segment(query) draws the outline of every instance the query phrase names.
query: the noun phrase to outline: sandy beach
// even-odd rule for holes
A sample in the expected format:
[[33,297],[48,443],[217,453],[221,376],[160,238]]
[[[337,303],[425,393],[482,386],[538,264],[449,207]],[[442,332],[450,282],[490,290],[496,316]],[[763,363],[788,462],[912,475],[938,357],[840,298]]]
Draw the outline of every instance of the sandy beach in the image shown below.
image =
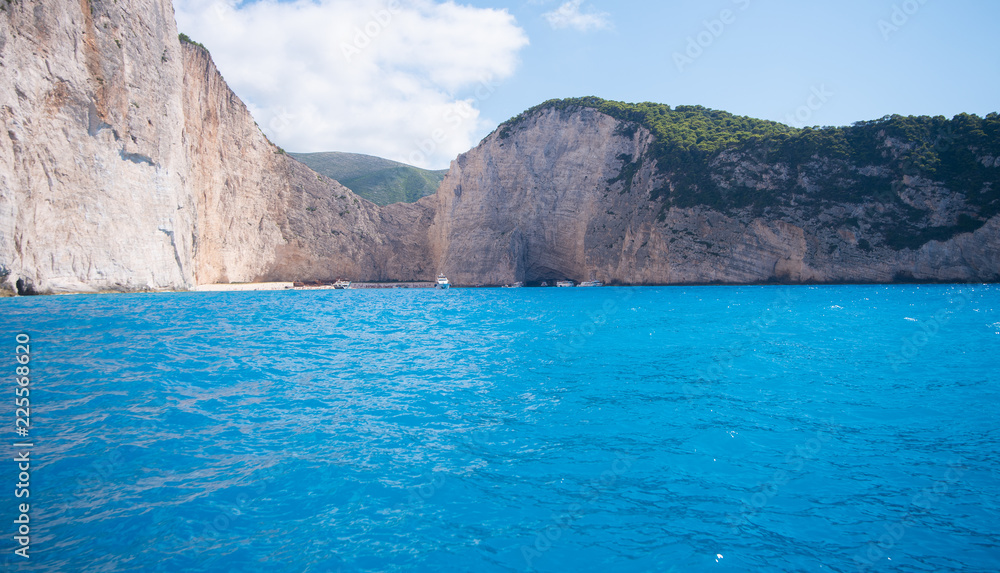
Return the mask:
[[271,283],[252,283],[230,284],[213,284],[199,285],[191,290],[197,292],[214,292],[237,291],[266,291],[289,290],[294,288],[293,282],[273,282]]

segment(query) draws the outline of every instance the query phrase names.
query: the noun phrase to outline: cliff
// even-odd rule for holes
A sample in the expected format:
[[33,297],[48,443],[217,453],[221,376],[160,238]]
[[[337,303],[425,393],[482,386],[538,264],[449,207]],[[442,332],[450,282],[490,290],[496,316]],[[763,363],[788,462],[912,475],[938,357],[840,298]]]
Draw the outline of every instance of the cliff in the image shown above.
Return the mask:
[[428,262],[427,239],[411,230],[426,228],[431,214],[419,205],[380,208],[333,180],[318,174],[292,158],[266,139],[246,108],[225,83],[205,49],[184,42],[184,138],[190,163],[187,175],[198,217],[193,231],[195,284],[275,280],[298,281],[333,280],[341,276],[359,280],[427,279],[434,274]]
[[194,203],[182,180],[187,164],[179,126],[183,123],[181,58],[171,6],[150,0],[134,0],[128,12],[113,2],[18,2],[6,3],[0,15],[0,98],[4,132],[0,140],[0,265],[5,266],[6,284],[22,292],[108,289],[185,288],[193,283],[191,230],[196,218]]
[[412,204],[376,205],[298,162],[268,141],[201,46],[179,41],[171,7],[165,0],[60,0],[44,3],[0,2],[0,98],[4,132],[0,137],[0,290],[25,294],[83,291],[184,290],[198,284],[268,280],[427,280],[442,270],[458,285],[570,279],[627,284],[802,282],[989,281],[1000,280],[1000,121],[997,117],[889,118],[845,128],[803,130],[700,108],[608,102],[594,98],[547,102],[505,123],[476,148],[456,159],[437,193]]
[[[931,118],[891,118],[837,131],[798,130],[698,108],[671,109],[653,105],[659,125],[634,106],[589,98],[546,103],[503,125],[475,149],[457,158],[438,193],[431,241],[442,270],[457,284],[576,279],[626,284],[891,282],[896,281],[996,281],[1000,274],[1000,159],[985,148],[998,142],[994,132],[978,143],[947,121],[931,121],[950,135],[948,139],[922,132],[901,136],[895,133],[900,123],[927,123]],[[938,163],[959,163],[950,175],[946,164],[933,169],[915,162],[913,150],[939,150]],[[731,126],[738,121],[752,121],[742,134]],[[853,148],[843,149],[825,139],[849,141]],[[662,117],[677,114],[668,129],[663,127]],[[696,137],[683,133],[683,129],[702,130]],[[712,122],[730,126],[713,132]]]
[[0,12],[0,94],[5,135],[0,138],[0,288],[25,294],[81,291],[185,289],[197,284],[278,279],[299,280],[421,278],[431,277],[425,235],[411,230],[428,226],[430,214],[420,207],[381,210],[334,181],[317,174],[285,155],[260,132],[243,103],[230,91],[204,48],[179,42],[171,4],[162,0],[6,2]]

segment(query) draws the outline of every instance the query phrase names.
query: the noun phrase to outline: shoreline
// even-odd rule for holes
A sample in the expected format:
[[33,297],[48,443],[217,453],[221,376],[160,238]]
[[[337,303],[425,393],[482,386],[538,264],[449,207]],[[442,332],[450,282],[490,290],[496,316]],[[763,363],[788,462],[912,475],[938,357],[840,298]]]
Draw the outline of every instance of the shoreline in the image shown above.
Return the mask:
[[[0,290],[0,299],[14,298],[83,295],[113,295],[179,293],[259,292],[350,290],[436,290],[433,282],[387,283],[365,282],[353,283],[349,289],[337,289],[331,284],[305,285],[287,282],[219,284],[198,285],[188,289],[156,289],[71,291],[27,294],[23,295],[7,290]],[[600,287],[574,287],[589,290],[611,288],[688,288],[711,287],[816,287],[865,286],[981,286],[999,285],[1000,281],[988,282],[975,281],[969,282],[939,281],[909,282],[860,283],[844,282],[816,283],[791,283],[771,282],[749,283],[686,283],[664,284],[605,284]],[[451,289],[501,289],[503,285],[478,285],[462,286],[452,285]],[[526,286],[520,288],[533,290],[544,289],[560,289],[554,286],[544,287]]]
[[229,292],[252,291],[271,291],[290,290],[294,288],[293,282],[269,282],[267,283],[227,283],[199,285],[189,290],[189,292]]

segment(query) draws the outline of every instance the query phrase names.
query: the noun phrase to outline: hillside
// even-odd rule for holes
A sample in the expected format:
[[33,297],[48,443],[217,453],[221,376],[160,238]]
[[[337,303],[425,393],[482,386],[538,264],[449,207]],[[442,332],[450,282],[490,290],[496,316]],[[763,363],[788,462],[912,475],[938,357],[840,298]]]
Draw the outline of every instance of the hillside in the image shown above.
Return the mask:
[[[756,214],[795,207],[816,217],[825,205],[841,201],[880,201],[886,211],[872,223],[891,248],[916,248],[931,240],[939,240],[977,229],[1000,211],[1000,186],[994,161],[1000,154],[1000,115],[993,113],[984,118],[962,113],[954,118],[894,115],[845,127],[794,129],[779,123],[738,116],[697,106],[670,107],[659,103],[629,104],[590,97],[546,102],[503,124],[498,131],[502,140],[525,118],[548,109],[567,111],[593,109],[624,122],[622,129],[626,135],[640,125],[656,136],[646,157],[627,160],[619,177],[627,184],[644,162],[654,163],[671,184],[651,191],[651,197],[659,201],[661,218],[670,206],[704,206],[730,213],[748,209]],[[951,225],[922,226],[920,208],[914,208],[899,191],[916,181],[937,182],[943,188],[962,194],[968,211],[956,217]],[[760,173],[749,173],[733,162],[735,157],[795,167],[800,177],[779,180]],[[826,166],[864,165],[864,171],[847,174],[834,170],[827,173],[815,162],[821,159]]]
[[439,190],[432,239],[442,269],[456,282],[500,283],[568,278],[634,284],[802,282],[806,283],[1000,280],[1000,124],[997,113],[985,118],[964,114],[952,118],[892,116],[847,127],[800,129],[694,106],[610,102],[596,98],[548,101],[504,123],[475,149],[459,157]]
[[337,152],[323,152],[321,153],[290,153],[291,156],[317,172],[341,183],[362,197],[382,206],[394,203],[413,203],[421,198],[435,193],[448,170],[432,171],[368,155]]

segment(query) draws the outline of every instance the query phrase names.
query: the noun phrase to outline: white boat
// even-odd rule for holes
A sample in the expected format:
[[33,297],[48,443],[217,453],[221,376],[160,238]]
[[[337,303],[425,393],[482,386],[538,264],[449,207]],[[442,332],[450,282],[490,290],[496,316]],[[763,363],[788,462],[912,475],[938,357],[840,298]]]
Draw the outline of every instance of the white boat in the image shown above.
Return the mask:
[[345,280],[337,280],[334,284],[334,289],[351,289],[351,281]]
[[574,287],[576,286],[573,280],[565,280],[563,281],[558,281],[556,284],[557,287]]
[[584,281],[586,282],[582,282],[577,286],[582,287],[602,287],[603,283],[599,281]]
[[516,282],[514,283],[505,285],[504,284],[502,288],[520,288],[524,286],[523,282]]
[[439,274],[436,281],[436,288],[445,289],[449,289],[451,285],[449,280],[442,274]]

